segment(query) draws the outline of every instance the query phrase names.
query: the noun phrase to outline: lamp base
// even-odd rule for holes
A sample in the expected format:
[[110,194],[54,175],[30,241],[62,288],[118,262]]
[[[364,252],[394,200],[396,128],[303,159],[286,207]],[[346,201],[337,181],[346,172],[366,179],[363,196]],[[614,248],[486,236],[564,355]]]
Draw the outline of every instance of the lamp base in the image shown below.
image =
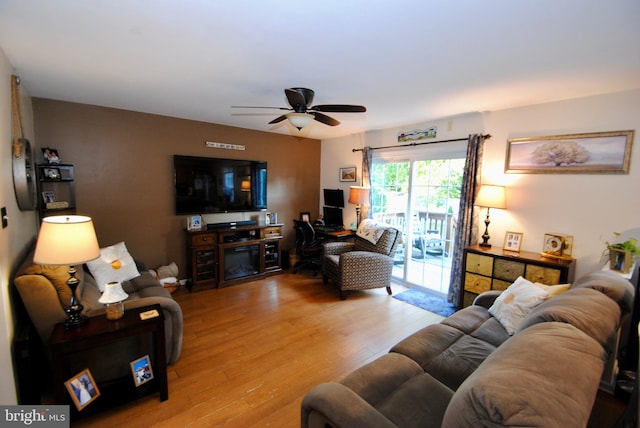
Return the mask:
[[76,296],[76,289],[79,283],[79,279],[75,275],[77,271],[74,266],[70,266],[68,272],[70,276],[67,281],[67,285],[71,291],[71,299],[69,305],[65,310],[69,318],[64,323],[66,329],[79,327],[88,321],[88,316],[81,314],[84,308]]
[[64,322],[65,329],[70,329],[79,327],[86,323],[88,320],[88,316],[84,315],[79,315],[73,314],[75,315],[70,315],[68,319]]
[[489,208],[487,208],[487,212],[486,217],[484,221],[485,225],[485,230],[483,235],[482,236],[483,242],[478,244],[480,247],[487,248],[491,248],[491,244],[489,244],[490,234],[489,236],[488,228],[490,223],[489,212]]

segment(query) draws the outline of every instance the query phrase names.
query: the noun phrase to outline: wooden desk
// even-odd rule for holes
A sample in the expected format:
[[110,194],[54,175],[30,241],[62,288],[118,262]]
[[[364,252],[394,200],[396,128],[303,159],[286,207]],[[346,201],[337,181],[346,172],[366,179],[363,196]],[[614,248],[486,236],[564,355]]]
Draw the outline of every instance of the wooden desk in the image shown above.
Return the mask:
[[347,230],[327,232],[319,231],[321,230],[316,230],[316,233],[318,236],[330,241],[347,241],[355,239],[356,234],[354,231],[347,229]]
[[[62,322],[55,326],[49,342],[51,353],[54,399],[57,404],[72,404],[66,390],[64,383],[77,373],[71,373],[70,361],[72,354],[105,345],[135,336],[152,334],[152,367],[154,379],[136,388],[131,374],[125,377],[101,382],[95,379],[101,394],[95,401],[81,411],[83,415],[114,404],[121,404],[151,392],[160,391],[160,401],[168,400],[168,388],[164,326],[164,318],[161,306],[156,304],[139,308],[126,310],[123,317],[118,320],[107,320],[105,316],[91,317],[87,323],[78,328],[66,329]],[[140,319],[140,314],[154,309],[158,311],[158,316],[144,320]],[[100,361],[86,361],[86,366],[93,374],[100,366]],[[129,368],[131,361],[121,361],[117,363]],[[107,354],[104,358],[114,358],[114,355]],[[71,405],[72,413],[77,409]]]

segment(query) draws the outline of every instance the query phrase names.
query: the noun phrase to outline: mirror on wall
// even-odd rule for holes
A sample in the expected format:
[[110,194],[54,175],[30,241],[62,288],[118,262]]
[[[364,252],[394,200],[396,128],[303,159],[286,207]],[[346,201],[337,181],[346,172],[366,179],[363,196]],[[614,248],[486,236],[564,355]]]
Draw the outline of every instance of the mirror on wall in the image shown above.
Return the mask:
[[25,211],[34,210],[36,207],[36,174],[30,142],[26,139],[20,138],[13,145],[13,175],[14,187],[17,203],[20,210]]

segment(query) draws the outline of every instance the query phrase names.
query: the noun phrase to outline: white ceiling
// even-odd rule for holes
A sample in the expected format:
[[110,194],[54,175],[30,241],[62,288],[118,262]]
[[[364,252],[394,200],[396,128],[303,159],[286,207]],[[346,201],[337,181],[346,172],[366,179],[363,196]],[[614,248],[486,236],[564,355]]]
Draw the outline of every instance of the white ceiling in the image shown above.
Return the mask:
[[[321,1],[253,0],[0,0],[0,46],[32,96],[99,105],[320,139],[332,138],[369,130],[386,129],[474,111],[484,111],[640,88],[640,0],[393,0],[327,0]],[[359,104],[367,106],[368,112],[328,114],[343,123],[332,128],[317,122],[299,132],[286,122],[268,125],[282,111],[258,109],[231,109],[231,105],[287,106],[283,88],[300,86],[316,90],[315,104]]]

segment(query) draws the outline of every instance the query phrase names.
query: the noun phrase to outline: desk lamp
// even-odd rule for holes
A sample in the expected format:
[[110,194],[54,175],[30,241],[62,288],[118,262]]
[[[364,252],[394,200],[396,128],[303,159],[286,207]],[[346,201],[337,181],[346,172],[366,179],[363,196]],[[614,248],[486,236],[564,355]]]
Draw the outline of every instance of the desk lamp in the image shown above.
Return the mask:
[[66,283],[71,290],[71,296],[69,306],[64,308],[69,318],[65,321],[65,328],[78,327],[89,319],[81,313],[84,308],[76,296],[76,290],[80,280],[74,276],[77,271],[74,266],[95,259],[101,255],[93,224],[92,218],[84,216],[69,215],[67,216],[59,216],[45,217],[42,221],[34,255],[34,263],[42,265],[69,265],[69,278]]
[[484,221],[485,225],[485,230],[482,236],[483,242],[478,245],[489,249],[492,245],[488,243],[490,237],[488,231],[488,227],[490,223],[489,214],[490,216],[490,208],[506,209],[505,186],[487,185],[482,185],[476,198],[475,204],[478,206],[487,208],[487,213]]
[[349,196],[348,202],[356,205],[357,227],[359,226],[361,218],[361,206],[369,203],[369,198],[370,188],[366,187],[358,186],[351,186]]

